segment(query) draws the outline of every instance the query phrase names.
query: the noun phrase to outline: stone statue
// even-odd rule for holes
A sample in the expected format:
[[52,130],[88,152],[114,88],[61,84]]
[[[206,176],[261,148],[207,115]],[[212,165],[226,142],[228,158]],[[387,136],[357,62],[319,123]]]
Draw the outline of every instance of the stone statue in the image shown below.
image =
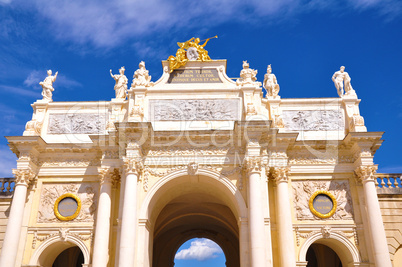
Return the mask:
[[110,74],[112,78],[116,81],[114,88],[116,96],[116,99],[126,100],[127,90],[127,86],[128,80],[126,76],[124,74],[125,70],[124,66],[120,68],[119,71],[120,74],[117,74],[113,75],[112,72],[111,68],[110,70]]
[[136,70],[133,77],[133,82],[131,86],[134,88],[137,86],[142,86],[149,87],[154,85],[153,81],[152,83],[151,81],[151,77],[148,70],[146,70],[144,61],[141,61],[139,64],[139,69]]
[[240,80],[239,78],[236,82],[237,85],[254,84],[256,81],[257,70],[251,69],[249,67],[249,63],[246,62],[248,61],[243,61],[243,68],[240,73]]
[[53,81],[54,83],[57,77],[58,73],[57,71],[53,77],[52,75],[52,71],[50,70],[47,71],[48,76],[43,81],[39,83],[42,87],[43,91],[42,92],[43,100],[53,101],[52,100],[52,93],[54,90],[53,85]]
[[268,65],[267,69],[267,73],[264,76],[263,86],[266,90],[267,92],[267,96],[271,96],[275,97],[278,95],[280,88],[275,75],[273,73],[272,75],[272,70],[271,65]]
[[337,71],[333,74],[332,79],[338,92],[338,94],[341,98],[344,94],[347,95],[356,95],[356,94],[351,85],[351,79],[348,73],[344,71],[346,67],[342,66],[341,66],[339,71]]

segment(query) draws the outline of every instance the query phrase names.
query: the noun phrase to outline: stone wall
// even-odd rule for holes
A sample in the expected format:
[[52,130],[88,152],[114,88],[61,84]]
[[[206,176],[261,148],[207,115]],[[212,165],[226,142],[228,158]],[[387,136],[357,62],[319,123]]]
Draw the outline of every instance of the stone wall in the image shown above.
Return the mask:
[[9,211],[12,198],[10,197],[1,197],[0,195],[0,250],[1,250],[4,237],[8,220]]
[[[388,248],[390,252],[391,259],[394,267],[398,266],[402,266],[402,194],[390,194],[391,192],[388,194],[379,194],[378,197],[384,224],[388,243]],[[392,191],[393,188],[387,191]]]

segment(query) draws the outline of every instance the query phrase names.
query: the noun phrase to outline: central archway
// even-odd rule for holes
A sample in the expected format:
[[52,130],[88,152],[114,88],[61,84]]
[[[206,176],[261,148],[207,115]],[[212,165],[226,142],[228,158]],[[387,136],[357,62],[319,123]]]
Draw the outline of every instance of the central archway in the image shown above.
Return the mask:
[[217,243],[223,250],[227,259],[226,266],[231,267],[240,267],[240,243],[241,238],[239,228],[239,219],[247,217],[247,210],[242,196],[233,183],[226,178],[209,170],[199,170],[197,175],[190,176],[185,172],[178,172],[162,179],[150,190],[148,197],[143,204],[142,214],[148,222],[149,226],[149,249],[153,252],[149,252],[153,267],[160,267],[173,266],[175,253],[184,242],[193,238],[207,238]]

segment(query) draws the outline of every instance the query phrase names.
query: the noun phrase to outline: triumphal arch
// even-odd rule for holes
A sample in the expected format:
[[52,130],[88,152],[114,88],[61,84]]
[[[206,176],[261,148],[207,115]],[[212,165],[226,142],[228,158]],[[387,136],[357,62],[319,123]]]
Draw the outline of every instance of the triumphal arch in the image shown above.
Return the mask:
[[[109,73],[115,81],[115,97],[109,101],[89,102],[56,102],[52,100],[53,93],[57,93],[57,73],[48,72],[48,76],[41,84],[43,98],[32,104],[33,114],[22,135],[7,137],[11,150],[18,156],[17,167],[7,189],[3,186],[2,193],[12,195],[8,203],[3,197],[2,206],[8,206],[0,219],[4,223],[0,263],[2,267],[26,266],[163,267],[173,266],[175,253],[184,242],[197,236],[214,240],[224,250],[227,267],[304,266],[392,266],[391,259],[396,261],[398,247],[402,241],[398,236],[392,239],[384,223],[379,198],[376,168],[372,158],[382,142],[382,132],[368,132],[359,110],[360,100],[352,87],[351,78],[343,67],[332,76],[339,98],[284,99],[280,97],[280,77],[273,75],[273,67],[269,64],[262,83],[256,79],[257,72],[244,60],[238,80],[226,76],[226,60],[211,60],[203,42],[196,38],[180,43],[176,55],[162,61],[163,75],[153,82],[144,62],[140,62],[129,87],[123,66],[117,74]],[[335,90],[330,80],[327,90]]]

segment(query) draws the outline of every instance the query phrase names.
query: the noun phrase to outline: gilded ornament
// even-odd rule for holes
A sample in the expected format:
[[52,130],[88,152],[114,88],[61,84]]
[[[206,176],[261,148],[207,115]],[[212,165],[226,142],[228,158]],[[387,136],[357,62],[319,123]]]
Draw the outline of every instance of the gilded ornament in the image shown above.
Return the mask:
[[[80,198],[76,195],[71,193],[68,193],[64,194],[57,199],[54,205],[54,212],[56,217],[60,220],[65,221],[69,221],[74,219],[79,215],[81,208],[81,202]],[[67,198],[71,198],[75,200],[77,204],[77,207],[74,213],[75,214],[73,214],[69,216],[63,216],[59,211],[59,205],[62,200],[63,200]]]
[[[335,212],[337,208],[337,202],[335,198],[330,192],[323,190],[317,190],[310,198],[309,203],[309,207],[312,213],[316,216],[323,219],[331,217]],[[318,211],[316,209],[314,206],[314,200],[320,195],[324,195],[328,197],[332,203],[332,209],[330,209],[330,211],[326,213],[325,214]]]
[[202,44],[199,43],[204,40],[200,40],[200,38],[192,38],[185,42],[176,42],[179,47],[176,53],[176,57],[172,55],[168,57],[170,73],[179,68],[183,66],[189,61],[199,60],[202,61],[212,61],[208,54],[208,51],[204,49],[204,48],[209,40],[214,38],[218,38],[218,36],[214,36],[205,40],[206,41]]

